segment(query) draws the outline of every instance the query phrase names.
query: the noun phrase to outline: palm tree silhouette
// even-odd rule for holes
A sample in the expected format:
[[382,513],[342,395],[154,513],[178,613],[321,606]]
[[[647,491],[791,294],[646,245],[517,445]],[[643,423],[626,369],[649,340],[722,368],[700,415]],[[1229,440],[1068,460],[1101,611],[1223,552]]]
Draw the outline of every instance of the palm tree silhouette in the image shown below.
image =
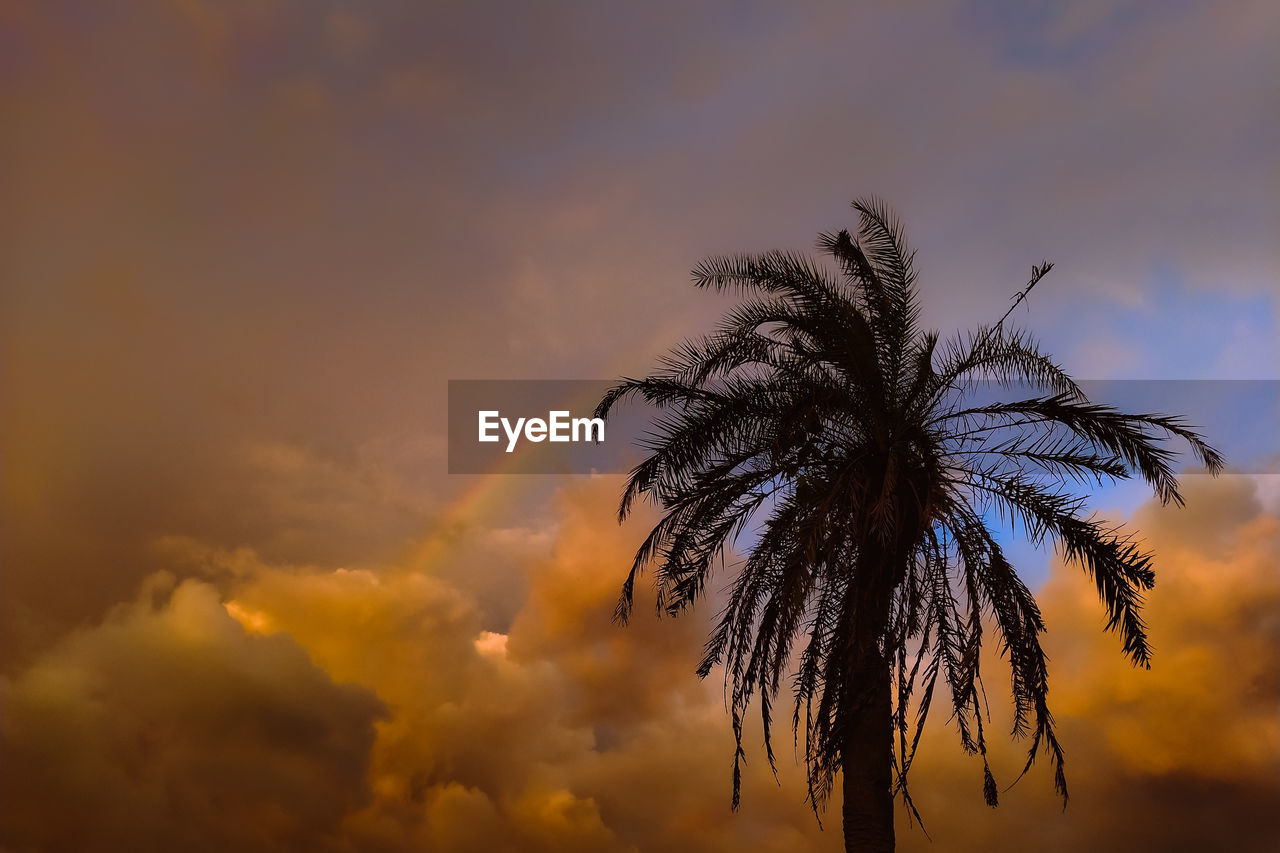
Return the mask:
[[[820,235],[817,245],[839,271],[783,251],[706,260],[692,273],[697,287],[741,291],[742,299],[711,336],[683,343],[646,379],[626,379],[609,390],[597,408],[598,418],[632,395],[660,408],[646,441],[647,457],[631,471],[619,508],[621,522],[641,496],[657,503],[664,512],[636,554],[614,616],[627,622],[637,574],[654,562],[658,609],[675,615],[694,603],[740,533],[752,530],[697,672],[703,677],[723,663],[736,741],[732,807],[738,807],[744,713],[758,697],[769,763],[772,768],[771,714],[786,675],[793,695],[792,726],[804,733],[809,802],[818,816],[841,773],[845,849],[882,852],[894,849],[894,797],[918,820],[906,783],[921,731],[940,681],[965,750],[982,758],[985,802],[996,805],[998,789],[987,762],[979,662],[984,612],[990,615],[1012,672],[1013,737],[1030,739],[1026,767],[1047,752],[1065,805],[1063,755],[1050,710],[1041,612],[988,526],[994,512],[1038,543],[1049,540],[1091,575],[1124,651],[1136,665],[1149,666],[1150,651],[1141,614],[1142,593],[1153,585],[1152,560],[1127,533],[1084,514],[1084,501],[1065,487],[1142,476],[1162,502],[1181,503],[1167,439],[1179,436],[1213,474],[1223,466],[1220,455],[1177,417],[1122,412],[1087,400],[1077,384],[1023,332],[1006,329],[1008,316],[1052,267],[1043,262],[999,322],[939,345],[938,333],[918,330],[916,272],[900,225],[881,201],[854,201],[860,221],[855,239],[846,231]],[[1034,389],[1012,401],[974,401],[973,390],[991,384]]]

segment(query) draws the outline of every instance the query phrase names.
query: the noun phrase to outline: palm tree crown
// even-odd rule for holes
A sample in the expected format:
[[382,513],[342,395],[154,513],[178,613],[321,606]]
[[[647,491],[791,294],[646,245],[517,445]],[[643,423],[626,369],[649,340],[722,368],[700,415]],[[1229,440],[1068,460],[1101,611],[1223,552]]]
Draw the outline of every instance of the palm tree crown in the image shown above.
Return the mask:
[[[742,298],[710,336],[681,344],[648,378],[623,380],[600,401],[597,417],[633,394],[661,409],[646,442],[647,457],[631,472],[620,503],[620,521],[643,496],[664,510],[637,553],[615,614],[621,622],[630,616],[635,577],[652,562],[659,609],[675,615],[695,602],[741,532],[752,530],[697,672],[725,665],[736,748],[732,804],[738,803],[744,713],[757,698],[771,767],[773,707],[787,677],[794,728],[804,732],[809,799],[817,813],[841,771],[844,777],[846,838],[870,818],[852,797],[889,797],[889,850],[892,845],[892,798],[899,794],[915,814],[905,782],[924,722],[940,683],[966,750],[982,757],[986,802],[995,805],[998,791],[986,759],[978,657],[987,615],[1012,673],[1013,736],[1030,738],[1026,766],[1047,752],[1064,802],[1063,754],[1050,711],[1041,612],[988,526],[994,511],[1037,543],[1050,539],[1091,576],[1125,652],[1137,665],[1149,666],[1150,650],[1140,611],[1143,592],[1154,584],[1151,559],[1127,533],[1091,517],[1066,486],[1141,476],[1163,502],[1181,503],[1167,439],[1178,436],[1213,473],[1223,460],[1177,417],[1127,413],[1089,402],[1075,382],[1024,333],[998,322],[940,344],[938,333],[919,330],[915,266],[900,225],[882,203],[855,201],[859,229],[820,235],[818,246],[835,268],[784,251],[709,259],[692,274],[697,287],[741,292]],[[975,401],[973,391],[989,385],[1033,389],[1012,402]],[[1013,304],[1021,302],[1052,266],[1038,266]]]

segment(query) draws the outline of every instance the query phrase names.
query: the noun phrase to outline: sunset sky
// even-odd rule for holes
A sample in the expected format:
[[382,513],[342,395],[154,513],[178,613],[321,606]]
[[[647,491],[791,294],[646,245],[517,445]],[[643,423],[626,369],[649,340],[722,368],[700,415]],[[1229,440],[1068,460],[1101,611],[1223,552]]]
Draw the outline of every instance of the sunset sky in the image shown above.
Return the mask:
[[[804,800],[804,771],[784,753],[776,784],[752,735],[741,811],[729,811],[733,742],[717,675],[700,683],[693,672],[713,606],[681,619],[610,624],[613,603],[645,521],[615,525],[621,478],[446,474],[446,387],[449,379],[602,379],[644,373],[670,345],[707,327],[727,303],[689,287],[689,269],[711,253],[810,247],[817,232],[854,225],[849,200],[874,192],[899,211],[919,252],[924,324],[948,332],[998,318],[1040,260],[1057,264],[1016,317],[1076,376],[1094,379],[1280,379],[1280,6],[1270,0],[1122,3],[426,3],[161,0],[123,4],[0,2],[0,851],[777,851],[842,849],[835,813],[821,831]],[[1158,508],[1132,487],[1098,494],[1095,507],[1142,530],[1158,561],[1148,614],[1156,656],[1151,672],[1131,669],[1080,569],[1017,545],[1047,614],[1052,691],[1074,797],[1064,812],[1041,765],[990,809],[982,805],[982,772],[938,714],[912,774],[931,841],[902,823],[899,850],[1270,850],[1280,837],[1280,477],[1250,465],[1217,479],[1188,474],[1186,508]],[[1001,783],[1016,777],[1024,747],[995,738]],[[993,659],[989,687],[998,724],[1007,690]]]

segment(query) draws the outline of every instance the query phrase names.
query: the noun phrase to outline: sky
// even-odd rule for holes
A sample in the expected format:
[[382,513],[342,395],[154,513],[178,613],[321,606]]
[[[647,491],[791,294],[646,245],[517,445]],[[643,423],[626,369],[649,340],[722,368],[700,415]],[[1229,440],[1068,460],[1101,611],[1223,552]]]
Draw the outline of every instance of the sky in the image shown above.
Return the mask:
[[[607,617],[643,524],[614,525],[619,479],[447,475],[445,390],[449,379],[602,379],[645,371],[667,347],[711,324],[726,302],[690,288],[688,270],[713,253],[810,247],[817,232],[853,225],[851,198],[877,193],[899,212],[919,253],[924,324],[948,332],[998,318],[1037,262],[1057,264],[1016,317],[1076,376],[1097,379],[1280,379],[1279,13],[1272,2],[509,4],[159,0],[123,5],[0,0],[0,739],[0,850],[618,850],[839,849],[803,804],[802,772],[784,766],[780,785],[754,761],[739,814],[728,811],[731,738],[718,687],[692,675],[710,612],[616,628]],[[1157,661],[1149,673],[1127,669],[1081,574],[1047,554],[1021,554],[1050,616],[1055,695],[1076,796],[1062,813],[1046,772],[1030,773],[994,812],[981,805],[981,776],[940,723],[918,768],[917,795],[936,849],[1133,849],[1265,849],[1280,833],[1278,477],[1234,473],[1216,480],[1189,474],[1185,510],[1157,509],[1135,488],[1095,496],[1096,506],[1141,528],[1156,550],[1160,581],[1149,602]],[[922,833],[902,827],[903,849],[927,849]]]

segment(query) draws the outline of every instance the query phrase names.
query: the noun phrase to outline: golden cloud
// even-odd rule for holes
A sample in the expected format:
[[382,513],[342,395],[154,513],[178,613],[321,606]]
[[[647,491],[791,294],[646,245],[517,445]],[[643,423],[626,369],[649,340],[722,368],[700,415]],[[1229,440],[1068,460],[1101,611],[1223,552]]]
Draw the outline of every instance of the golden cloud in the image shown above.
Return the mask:
[[[760,752],[751,752],[741,813],[728,810],[731,743],[719,683],[701,684],[692,673],[710,609],[676,620],[650,618],[641,610],[626,630],[609,621],[619,581],[642,526],[611,523],[618,481],[604,477],[565,488],[557,499],[555,528],[518,537],[524,545],[479,551],[466,539],[512,536],[472,529],[448,553],[497,561],[474,569],[484,578],[508,572],[514,617],[501,631],[466,582],[466,565],[352,570],[269,564],[250,551],[198,553],[207,581],[155,582],[100,625],[74,634],[4,685],[5,833],[13,849],[86,850],[106,841],[200,850],[192,839],[248,850],[303,844],[311,849],[474,851],[840,850],[838,830],[820,831],[803,800],[802,771],[785,758],[775,783]],[[1134,519],[1158,554],[1160,579],[1147,608],[1158,656],[1151,672],[1125,665],[1114,637],[1104,634],[1089,582],[1074,568],[1057,566],[1041,597],[1050,627],[1053,697],[1066,746],[1073,800],[1064,813],[1045,775],[1033,770],[994,811],[981,806],[980,767],[964,757],[940,719],[925,736],[913,790],[937,846],[950,850],[1262,849],[1275,838],[1280,760],[1280,517],[1260,505],[1248,478],[1193,479],[1185,511],[1145,506]],[[1006,783],[1017,775],[1020,745],[995,752]],[[1002,724],[997,660],[987,676],[996,729]],[[903,824],[901,849],[932,849],[922,833]]]
[[369,799],[367,765],[382,704],[364,687],[335,684],[288,635],[250,636],[227,614],[214,587],[191,579],[174,587],[172,577],[151,577],[136,602],[117,607],[101,625],[71,634],[15,679],[0,681],[0,732],[4,747],[2,827],[6,850],[236,850],[323,849],[334,846],[340,817]]

